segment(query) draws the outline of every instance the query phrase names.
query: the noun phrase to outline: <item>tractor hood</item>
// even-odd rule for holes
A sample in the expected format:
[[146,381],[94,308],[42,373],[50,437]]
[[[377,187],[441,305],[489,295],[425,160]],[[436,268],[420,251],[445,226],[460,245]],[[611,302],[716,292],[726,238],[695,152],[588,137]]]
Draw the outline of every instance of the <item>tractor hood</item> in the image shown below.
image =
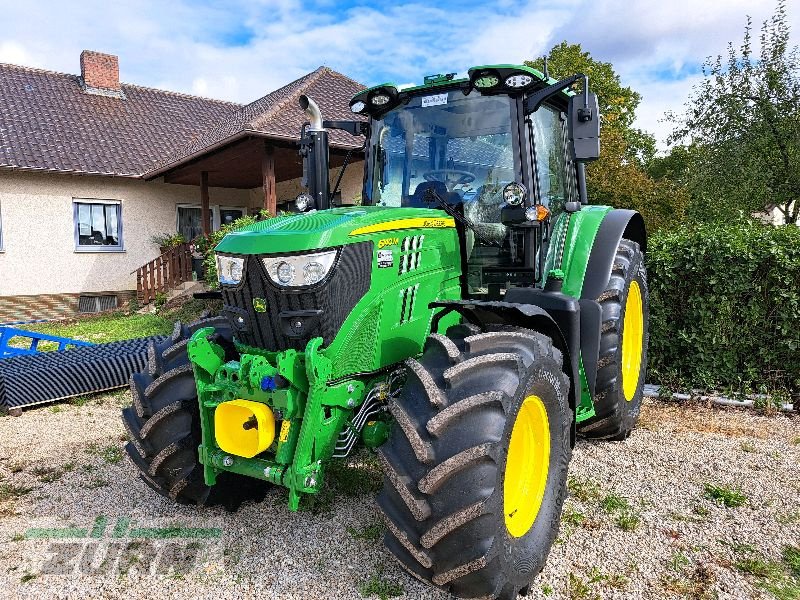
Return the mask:
[[415,227],[447,227],[452,220],[444,211],[420,208],[367,207],[343,207],[327,210],[281,216],[259,222],[227,235],[214,250],[228,254],[281,254],[339,246],[366,240],[372,234],[395,231]]

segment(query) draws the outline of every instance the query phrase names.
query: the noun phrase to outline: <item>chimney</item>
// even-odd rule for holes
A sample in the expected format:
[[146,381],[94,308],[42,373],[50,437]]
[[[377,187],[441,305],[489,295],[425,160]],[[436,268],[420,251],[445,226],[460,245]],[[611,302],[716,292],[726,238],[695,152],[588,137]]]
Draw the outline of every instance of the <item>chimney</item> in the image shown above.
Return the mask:
[[81,74],[84,86],[89,91],[99,90],[112,92],[111,96],[115,92],[121,92],[119,77],[119,65],[117,56],[88,50],[84,50],[80,56]]

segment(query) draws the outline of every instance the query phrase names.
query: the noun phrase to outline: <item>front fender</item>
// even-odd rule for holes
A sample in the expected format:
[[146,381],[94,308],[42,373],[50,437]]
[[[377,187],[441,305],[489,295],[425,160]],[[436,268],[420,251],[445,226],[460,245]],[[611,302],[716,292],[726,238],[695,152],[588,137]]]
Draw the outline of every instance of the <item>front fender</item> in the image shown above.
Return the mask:
[[587,410],[591,407],[595,390],[601,322],[597,300],[609,281],[617,248],[622,237],[638,242],[642,250],[646,249],[646,232],[644,222],[640,214],[631,210],[614,209],[604,206],[586,206],[574,213],[561,213],[554,227],[547,259],[546,275],[553,269],[560,269],[564,274],[561,292],[581,301],[580,341],[581,387],[582,392],[580,404]]

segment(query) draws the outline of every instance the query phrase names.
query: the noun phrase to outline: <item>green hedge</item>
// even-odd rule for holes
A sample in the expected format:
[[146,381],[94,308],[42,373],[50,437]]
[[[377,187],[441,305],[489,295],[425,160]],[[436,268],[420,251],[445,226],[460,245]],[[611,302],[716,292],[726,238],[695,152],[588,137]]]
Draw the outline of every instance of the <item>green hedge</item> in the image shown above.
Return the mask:
[[649,356],[650,380],[656,383],[675,384],[697,388],[743,391],[782,390],[797,394],[800,389],[800,228],[793,226],[774,227],[747,221],[737,223],[708,225],[661,231],[649,240],[647,259],[651,311]]

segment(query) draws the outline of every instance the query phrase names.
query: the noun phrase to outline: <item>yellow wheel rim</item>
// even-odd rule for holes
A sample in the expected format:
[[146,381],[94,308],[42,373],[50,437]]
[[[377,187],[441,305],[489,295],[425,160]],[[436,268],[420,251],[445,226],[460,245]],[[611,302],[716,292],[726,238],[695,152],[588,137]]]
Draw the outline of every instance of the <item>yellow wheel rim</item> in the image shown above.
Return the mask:
[[550,450],[550,436],[549,423],[545,406],[538,396],[532,395],[525,398],[515,420],[509,445],[504,478],[504,508],[506,528],[513,537],[521,537],[530,530],[539,512],[544,496],[549,468]]
[[630,285],[626,301],[623,327],[622,354],[622,375],[623,391],[626,401],[630,401],[634,398],[639,382],[642,354],[644,323],[641,291],[638,282],[634,280]]

